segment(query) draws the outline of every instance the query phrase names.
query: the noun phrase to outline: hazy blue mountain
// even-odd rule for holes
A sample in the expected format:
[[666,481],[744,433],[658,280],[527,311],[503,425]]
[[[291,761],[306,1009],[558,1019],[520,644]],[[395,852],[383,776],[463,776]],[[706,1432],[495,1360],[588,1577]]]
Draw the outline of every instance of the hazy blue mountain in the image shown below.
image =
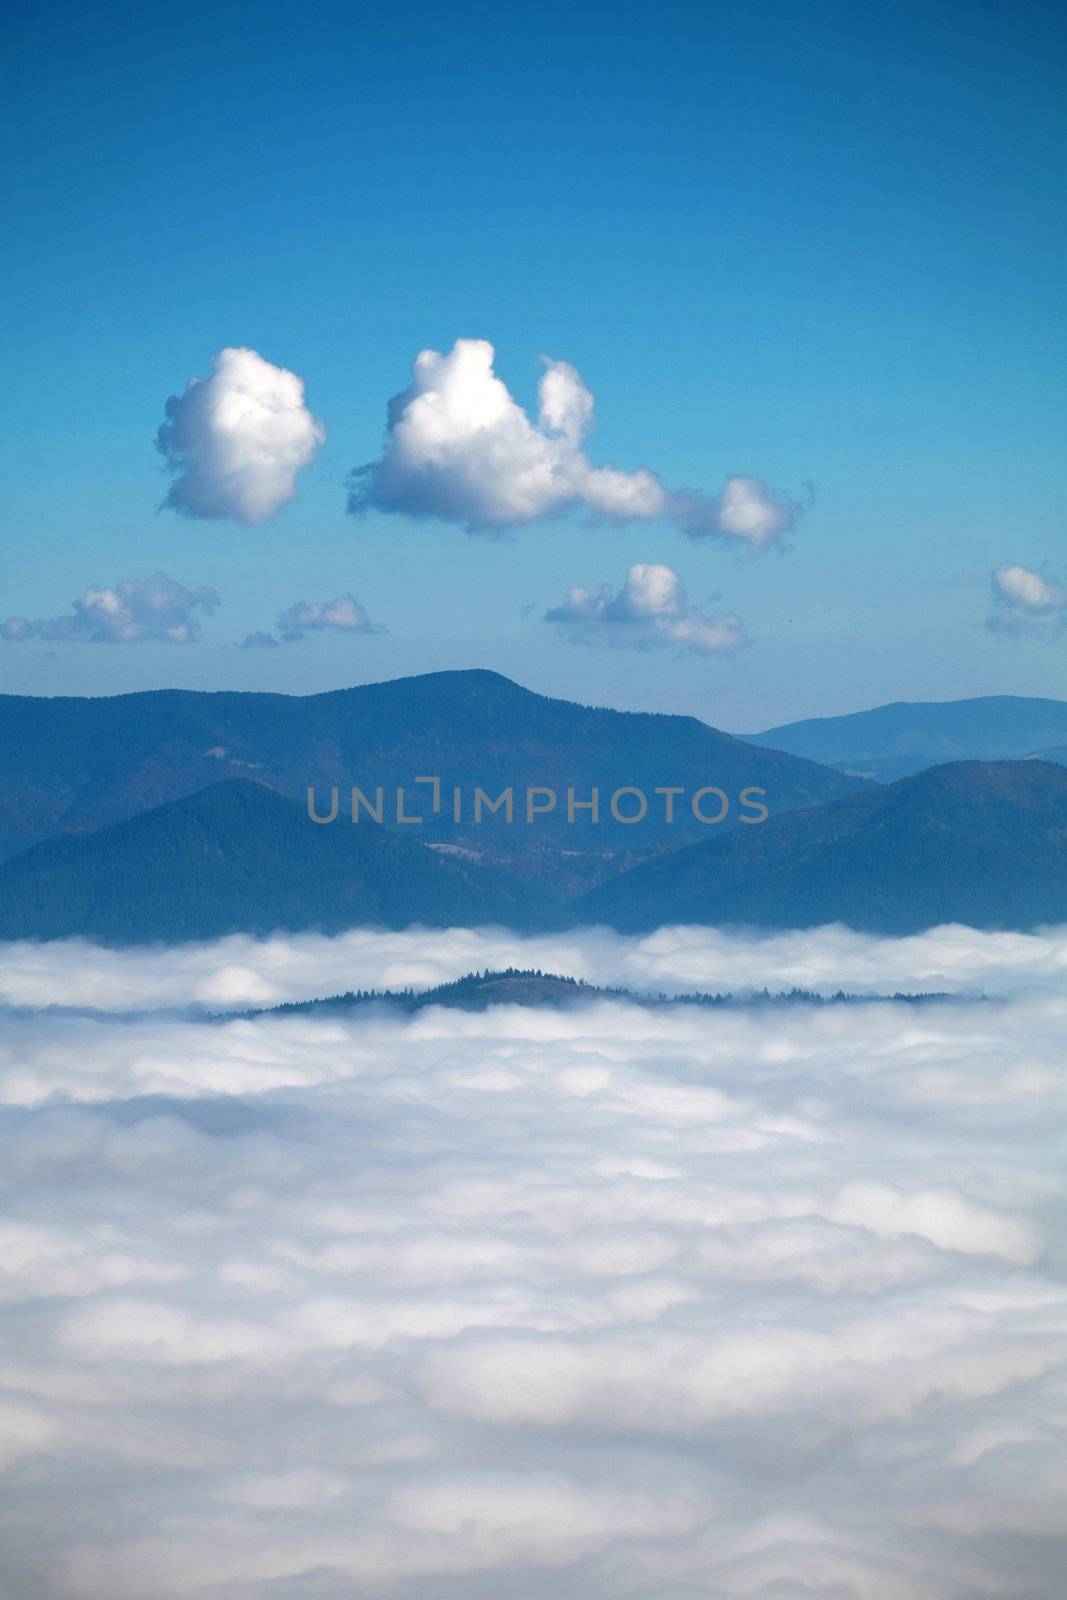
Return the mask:
[[643,931],[671,921],[800,928],[838,920],[860,929],[898,934],[953,920],[987,928],[1018,928],[1067,919],[1067,767],[1028,762],[951,764],[820,807],[790,813],[660,856],[615,877],[565,908],[533,883],[368,822],[317,827],[300,804],[250,780],[232,779],[96,832],[48,839],[0,865],[0,939],[84,936],[115,943],[215,937],[233,931],[318,928],[330,932],[359,923],[387,926],[500,923],[521,930],[564,926],[568,921],[608,923],[625,931]]
[[1020,929],[1067,920],[1067,768],[1039,761],[946,764],[832,805],[779,817],[682,850],[624,873],[580,898],[574,908],[583,921],[602,922],[624,931],[644,931],[671,922],[801,928],[838,921],[860,930],[899,935],[954,920],[984,929]]
[[1005,696],[993,696],[945,702],[899,702],[869,710],[840,716],[803,720],[744,737],[748,742],[780,750],[885,782],[949,761],[1018,759],[1032,756],[1067,763],[1067,700]]
[[82,935],[110,944],[217,937],[236,930],[265,934],[275,929],[336,931],[360,922],[394,928],[417,922],[433,926],[503,923],[523,930],[557,924],[560,912],[536,889],[372,824],[320,827],[309,821],[303,806],[255,782],[230,779],[128,820],[90,833],[47,840],[0,865],[0,939],[51,938]]
[[520,872],[575,890],[618,868],[620,851],[634,859],[651,847],[673,846],[704,831],[683,806],[673,827],[660,821],[662,802],[653,805],[647,821],[628,827],[606,817],[596,827],[582,814],[570,825],[562,809],[568,784],[584,796],[598,784],[604,801],[619,786],[681,785],[690,791],[715,783],[736,799],[743,786],[764,787],[773,813],[842,797],[863,787],[859,781],[783,752],[756,749],[693,718],[594,709],[534,694],[494,672],[443,672],[305,697],[235,692],[154,691],[103,699],[0,696],[0,858],[49,836],[109,825],[231,777],[250,776],[302,802],[312,784],[325,804],[329,788],[409,787],[408,809],[423,811],[427,792],[411,789],[415,777],[434,774],[472,794],[476,784],[495,794],[507,786],[548,785],[559,792],[562,808],[528,825],[453,823],[448,807],[418,830],[422,836],[496,855]]

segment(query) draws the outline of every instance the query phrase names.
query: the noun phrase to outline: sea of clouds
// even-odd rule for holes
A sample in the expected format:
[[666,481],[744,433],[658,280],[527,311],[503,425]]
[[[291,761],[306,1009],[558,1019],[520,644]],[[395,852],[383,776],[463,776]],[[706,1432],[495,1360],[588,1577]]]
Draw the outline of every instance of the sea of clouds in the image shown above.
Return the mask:
[[[951,928],[892,942],[832,929],[763,938],[677,928],[632,941],[597,931],[525,940],[490,930],[235,940],[176,949],[102,950],[78,942],[4,947],[0,1096],[0,1592],[9,1600],[534,1600],[983,1600],[1060,1600],[1067,1561],[1067,1245],[1066,928],[1022,937]],[[650,1011],[603,1000],[572,1009],[203,1019],[193,1007],[238,1008],[363,986],[423,985],[508,961],[646,989],[946,990],[944,1003]]]

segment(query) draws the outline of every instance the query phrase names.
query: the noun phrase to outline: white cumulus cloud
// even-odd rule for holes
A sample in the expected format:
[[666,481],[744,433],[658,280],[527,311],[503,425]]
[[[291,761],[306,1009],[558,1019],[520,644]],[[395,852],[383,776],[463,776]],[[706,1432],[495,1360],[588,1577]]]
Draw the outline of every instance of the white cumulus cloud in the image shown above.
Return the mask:
[[364,608],[353,594],[348,593],[333,600],[313,603],[298,602],[279,615],[278,627],[284,638],[300,637],[308,631],[330,631],[348,634],[378,632],[383,631],[381,626],[373,623]]
[[714,499],[694,491],[672,492],[647,468],[628,471],[592,463],[581,446],[594,422],[594,399],[576,369],[566,361],[545,359],[536,420],[532,420],[494,371],[495,348],[483,339],[458,339],[448,354],[424,349],[414,362],[412,384],[389,402],[384,456],[352,473],[348,508],[358,514],[372,508],[460,523],[472,532],[492,532],[528,524],[578,507],[618,522],[670,518],[691,538],[714,536],[757,552],[781,541],[794,525],[803,508],[748,476],[732,476]]
[[125,643],[153,640],[186,644],[198,638],[199,622],[196,611],[211,612],[219,603],[219,596],[212,587],[189,589],[159,571],[146,579],[126,579],[109,586],[90,586],[72,604],[71,612],[57,618],[32,620],[13,615],[0,624],[0,636],[13,643],[35,638],[56,642]]
[[224,348],[215,359],[211,377],[190,379],[183,394],[166,400],[166,419],[157,433],[157,445],[174,475],[165,503],[175,510],[195,518],[229,518],[248,524],[263,523],[296,496],[296,475],[309,464],[327,433],[305,404],[303,380],[295,373],[271,363],[250,348]]
[[686,535],[693,539],[716,538],[741,540],[757,553],[779,543],[794,529],[805,508],[803,504],[748,475],[741,474],[729,477],[721,492],[713,498],[694,491],[682,491],[672,496],[672,514]]
[[1017,636],[1026,634],[1059,632],[1067,623],[1067,589],[1050,580],[1038,572],[1017,563],[1003,563],[991,574],[993,603],[986,625],[992,631]]
[[386,631],[383,625],[374,623],[363,606],[353,594],[347,593],[333,600],[316,602],[297,602],[279,614],[276,624],[282,641],[271,633],[260,630],[249,634],[242,643],[242,648],[274,647],[280,642],[290,643],[300,640],[309,632],[329,632],[348,635],[381,633]]
[[675,647],[679,652],[704,655],[734,651],[746,642],[745,628],[739,616],[729,612],[708,614],[689,604],[678,573],[666,565],[640,563],[632,565],[623,586],[617,591],[606,585],[570,588],[563,603],[545,612],[545,620],[558,625],[570,638],[587,643],[603,643],[632,648]]

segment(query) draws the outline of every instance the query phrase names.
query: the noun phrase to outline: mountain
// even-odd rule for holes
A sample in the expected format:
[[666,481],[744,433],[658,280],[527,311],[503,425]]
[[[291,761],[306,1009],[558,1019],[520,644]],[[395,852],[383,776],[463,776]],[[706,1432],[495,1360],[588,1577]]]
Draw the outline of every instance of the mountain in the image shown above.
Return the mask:
[[[407,811],[424,814],[429,795],[415,778],[438,775],[443,783],[441,811],[426,815],[418,835],[498,862],[523,875],[573,893],[653,849],[673,846],[706,832],[683,801],[674,824],[666,823],[655,786],[720,786],[734,801],[727,828],[736,820],[742,787],[762,787],[772,814],[843,797],[862,788],[860,781],[783,752],[758,749],[689,717],[624,712],[586,707],[532,693],[494,672],[457,670],[301,697],[265,693],[156,691],[100,699],[0,696],[0,859],[48,837],[105,827],[232,777],[251,777],[304,804],[309,785],[324,808],[335,785],[344,803],[354,784],[373,798],[376,785],[385,789],[382,821],[395,826],[395,786],[405,786]],[[558,796],[557,809],[529,823],[486,817],[476,825],[469,815],[475,785],[495,796],[511,785],[519,798],[528,785],[551,787]],[[623,785],[643,789],[651,800],[647,819],[631,826],[607,815],[609,795]],[[597,825],[582,811],[569,823],[564,810],[568,785],[580,799],[599,786],[604,814]],[[462,789],[466,807],[458,824],[451,811],[451,787]]]
[[[458,979],[423,990],[382,991],[368,990],[351,991],[327,997],[287,1003],[243,1014],[244,1016],[317,1013],[324,1011],[344,1011],[372,1004],[386,1004],[411,1013],[433,1005],[473,1011],[482,1011],[493,1005],[517,1005],[529,1007],[556,1007],[577,1001],[603,998],[632,999],[629,991],[596,987],[571,977],[529,969],[508,968],[469,973]],[[233,1013],[219,1014],[218,1021],[232,1020]]]
[[939,763],[960,760],[1000,760],[1033,757],[1067,763],[1067,700],[998,696],[945,702],[901,702],[841,716],[803,720],[741,737],[759,746],[774,748],[881,781],[891,781]]
[[234,1020],[234,1016],[297,1015],[344,1012],[370,1005],[389,1005],[411,1014],[431,1005],[481,1012],[494,1005],[516,1005],[535,1008],[558,1007],[597,1000],[629,1003],[655,1009],[683,1006],[730,1007],[901,1003],[918,1004],[937,1002],[949,997],[938,993],[897,993],[890,995],[849,994],[841,990],[831,995],[796,988],[774,994],[766,990],[745,994],[695,992],[678,994],[642,993],[623,988],[594,986],[575,978],[537,970],[512,968],[469,973],[458,979],[424,990],[380,991],[368,990],[350,991],[338,995],[286,1003],[240,1014],[220,1013],[213,1019],[222,1022]]
[[45,841],[0,865],[0,939],[49,939],[79,935],[114,944],[211,938],[237,931],[265,934],[276,929],[338,931],[356,923],[398,928],[414,923],[438,926],[501,923],[524,930],[558,925],[561,913],[540,891],[371,823],[322,827],[309,822],[305,808],[251,780],[234,778],[96,832]]
[[[1067,768],[1042,762],[948,764],[825,806],[787,813],[660,856],[622,873],[565,907],[536,884],[366,819],[316,827],[303,806],[250,779],[231,779],[94,832],[45,840],[0,865],[0,939],[84,936],[115,944],[315,928],[331,933],[359,923],[391,927],[501,924],[524,931],[603,921],[624,931],[645,931],[665,923],[694,922],[800,928],[837,920],[871,932],[902,934],[950,920],[985,928],[1023,928],[1067,919]],[[503,975],[495,995],[505,999],[515,975]]]
[[1039,761],[950,763],[817,810],[781,816],[687,848],[632,869],[581,897],[573,909],[584,922],[602,922],[626,932],[645,931],[666,923],[734,924],[774,928],[803,928],[834,922],[873,933],[903,935],[942,923],[959,922],[983,929],[1021,929],[1067,920],[1067,768]]

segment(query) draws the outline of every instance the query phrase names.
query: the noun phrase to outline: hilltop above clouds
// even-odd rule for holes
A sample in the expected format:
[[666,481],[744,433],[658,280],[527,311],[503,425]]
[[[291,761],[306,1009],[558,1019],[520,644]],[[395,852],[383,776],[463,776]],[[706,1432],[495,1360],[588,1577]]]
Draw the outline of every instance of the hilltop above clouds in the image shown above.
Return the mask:
[[646,941],[556,935],[555,958],[607,979],[640,973],[687,985],[808,975],[994,990],[985,1003],[646,1011],[600,999],[577,1007],[272,1016],[212,1023],[172,1015],[108,1016],[107,1006],[202,999],[208,982],[283,994],[342,970],[357,987],[471,965],[471,932],[264,941],[120,953],[83,946],[6,949],[2,974],[70,1003],[83,988],[97,1013],[9,1016],[0,1053],[0,1184],[5,1194],[0,1292],[10,1311],[0,1391],[5,1520],[0,1589],[71,1600],[269,1600],[274,1594],[480,1600],[620,1600],[705,1594],[774,1600],[791,1588],[847,1600],[954,1600],[989,1593],[1059,1600],[1063,1567],[1061,1374],[1067,1310],[1058,1257],[1064,1214],[1063,939],[941,932],[915,940],[875,941],[830,930],[762,941],[673,929]]

